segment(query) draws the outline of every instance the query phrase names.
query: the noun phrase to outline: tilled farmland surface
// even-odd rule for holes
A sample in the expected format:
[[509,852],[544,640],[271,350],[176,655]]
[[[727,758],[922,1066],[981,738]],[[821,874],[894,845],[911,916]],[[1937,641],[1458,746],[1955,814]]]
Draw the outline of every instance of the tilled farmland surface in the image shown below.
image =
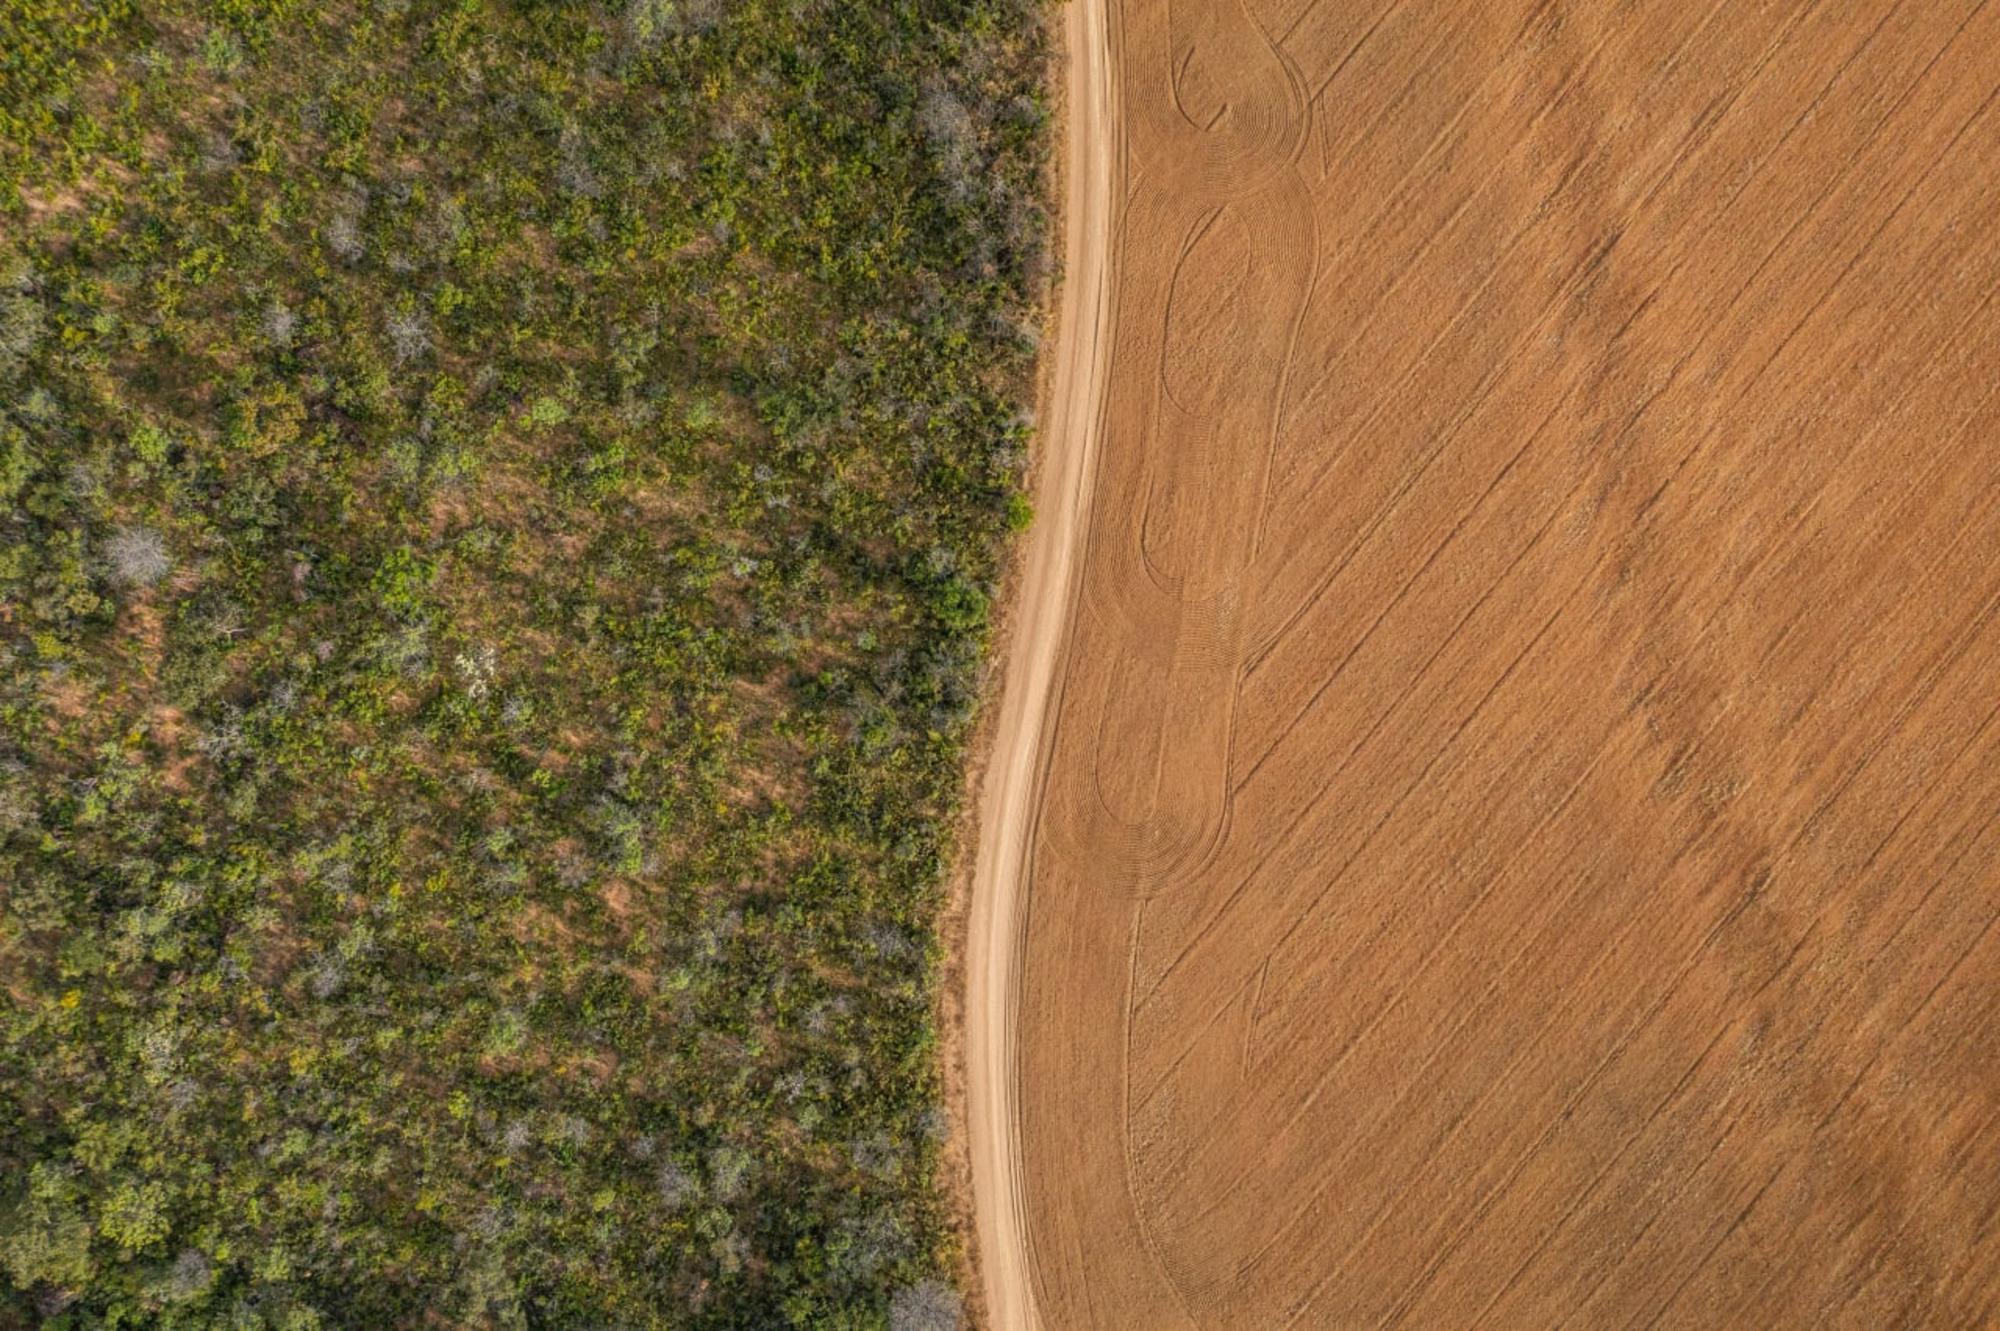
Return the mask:
[[1105,0],[1118,113],[1101,424],[1026,848],[1015,1119],[1035,1301],[1048,1327],[1976,1327],[2000,1318],[2000,930],[2000,103],[2000,5],[1976,0],[1494,0]]

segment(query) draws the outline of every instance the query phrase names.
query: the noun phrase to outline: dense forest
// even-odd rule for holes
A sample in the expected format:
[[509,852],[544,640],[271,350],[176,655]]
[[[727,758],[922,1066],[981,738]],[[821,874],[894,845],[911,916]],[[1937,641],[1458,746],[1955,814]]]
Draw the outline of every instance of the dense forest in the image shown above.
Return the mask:
[[9,0],[0,7],[0,1327],[954,1327],[960,1320],[934,1024],[941,905],[992,599],[1022,499],[1045,260],[1045,0]]

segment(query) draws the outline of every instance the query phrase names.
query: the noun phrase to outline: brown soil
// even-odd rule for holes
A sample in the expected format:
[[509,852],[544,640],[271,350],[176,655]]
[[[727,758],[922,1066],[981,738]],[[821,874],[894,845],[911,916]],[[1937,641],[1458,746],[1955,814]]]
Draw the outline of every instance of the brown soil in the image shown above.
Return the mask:
[[1075,0],[1068,5],[1060,53],[1064,131],[1059,169],[1062,191],[1062,274],[1052,355],[1046,356],[1040,400],[1043,447],[1036,462],[1034,522],[1008,595],[999,702],[980,785],[964,950],[964,1100],[971,1175],[979,1283],[977,1304],[991,1328],[1018,1328],[1036,1324],[1028,1261],[1015,1072],[1027,849],[1035,808],[1041,743],[1082,548],[1110,348],[1110,249],[1118,148],[1106,8],[1101,0]]
[[[1116,139],[1107,290],[1105,330],[1109,369],[1051,428],[1056,455],[1089,457],[1076,522],[1036,544],[994,768],[1028,773],[1016,813],[990,792],[974,906],[972,1023],[999,1023],[969,1041],[984,1275],[996,1326],[1980,1327],[2000,1321],[2000,621],[2000,5],[1976,0],[1492,0],[1074,0],[1107,24]],[[1047,688],[1017,661],[1049,652]]]

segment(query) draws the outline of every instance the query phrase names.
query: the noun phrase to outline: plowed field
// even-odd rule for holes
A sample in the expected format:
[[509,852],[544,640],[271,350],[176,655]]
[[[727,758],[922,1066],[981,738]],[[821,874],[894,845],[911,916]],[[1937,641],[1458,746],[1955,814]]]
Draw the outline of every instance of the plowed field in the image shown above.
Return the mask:
[[2000,4],[1959,0],[1078,0],[1106,15],[1115,102],[1106,346],[1085,506],[1026,818],[1010,1109],[1033,1302],[1046,1327],[1977,1327],[2000,1316],[2000,348]]

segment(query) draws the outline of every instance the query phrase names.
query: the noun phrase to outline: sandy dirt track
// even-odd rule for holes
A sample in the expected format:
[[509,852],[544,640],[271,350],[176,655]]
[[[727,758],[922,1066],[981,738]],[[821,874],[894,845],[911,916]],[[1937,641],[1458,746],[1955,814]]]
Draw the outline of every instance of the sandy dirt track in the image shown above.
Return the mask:
[[1967,1327],[2000,1324],[2000,310],[2000,5],[1986,0],[1073,0],[1072,43],[1100,22],[1108,68],[1080,103],[1073,51],[1069,244],[1092,222],[1090,145],[1102,153],[1109,245],[1071,254],[1066,313],[1042,491],[983,814],[971,949],[972,1136],[988,1308],[995,1327]]
[[1014,1071],[1027,845],[1051,689],[1075,585],[1098,436],[1109,347],[1109,247],[1118,149],[1104,0],[1070,0],[1064,32],[1063,271],[1053,355],[1044,389],[1035,498],[1037,517],[1027,540],[1005,653],[1000,713],[981,790],[966,959],[967,1110],[982,1298],[989,1325],[997,1330],[1038,1326],[1028,1266]]

